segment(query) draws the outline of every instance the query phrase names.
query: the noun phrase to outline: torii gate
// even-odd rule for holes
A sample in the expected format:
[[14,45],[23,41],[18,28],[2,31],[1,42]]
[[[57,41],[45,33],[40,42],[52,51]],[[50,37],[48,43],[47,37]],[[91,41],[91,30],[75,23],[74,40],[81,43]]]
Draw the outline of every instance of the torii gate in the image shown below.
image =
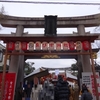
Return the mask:
[[[99,20],[98,20],[100,15],[98,14],[94,15],[79,17],[63,17],[57,18],[57,28],[78,27],[77,28],[79,33],[71,35],[62,34],[58,35],[55,37],[46,37],[43,35],[24,34],[23,32],[24,28],[44,28],[44,18],[32,18],[18,17],[8,16],[4,16],[1,21],[0,20],[2,26],[7,27],[17,28],[16,30],[16,34],[0,34],[0,39],[7,43],[6,52],[5,54],[4,67],[3,73],[2,82],[1,100],[2,100],[3,95],[4,83],[3,85],[5,78],[5,67],[7,56],[8,55],[12,55],[11,58],[10,71],[8,72],[18,72],[18,68],[17,65],[19,66],[18,64],[18,60],[23,60],[24,63],[24,58],[18,58],[18,54],[19,55],[42,55],[40,56],[47,55],[83,55],[82,58],[83,59],[82,61],[83,63],[81,64],[85,67],[83,67],[83,71],[91,71],[89,72],[93,71],[93,73],[94,77],[95,77],[94,62],[93,64],[92,53],[93,53],[91,47],[90,43],[97,39],[98,37],[98,35],[91,34],[93,35],[86,34],[85,29],[85,27],[90,27],[99,25]],[[31,52],[31,53],[28,51],[27,50],[23,52],[24,51],[18,52],[10,52],[7,50],[9,41],[10,42],[14,42],[15,43],[17,41],[24,42],[28,42],[33,41],[31,42],[36,42],[37,40],[41,42],[45,42],[43,41],[49,42],[53,41],[54,42],[62,42],[66,41],[68,42],[72,41],[74,42],[79,41],[84,42],[82,41],[87,41],[89,42],[89,46],[90,48],[89,52],[76,52],[78,51],[70,52],[51,52],[40,52],[42,51],[36,52]],[[97,96],[97,100],[99,100],[97,87],[95,87],[96,89]],[[89,60],[91,56],[92,66],[92,70],[91,69],[90,62]],[[15,67],[14,64],[14,63],[17,64]],[[95,79],[95,85],[97,84]],[[15,56],[16,54],[17,56]]]
[[[40,38],[40,37],[18,37],[12,36],[10,37],[0,37],[1,41],[2,40],[7,44],[6,49],[5,55],[4,66],[2,80],[2,89],[1,93],[3,92],[4,88],[5,77],[6,65],[7,59],[7,55],[18,55],[16,56],[21,55],[32,55],[30,56],[39,55],[59,55],[57,56],[62,55],[67,55],[65,54],[70,55],[90,55],[91,57],[92,65],[92,69],[94,77],[95,77],[95,72],[93,60],[92,55],[93,53],[91,48],[91,44],[89,44],[90,49],[89,52],[82,52],[78,51],[70,52],[66,51],[68,52],[58,52],[60,51],[52,52],[53,51],[49,52],[50,51],[43,52],[45,51],[41,52],[42,51],[35,52],[33,51],[29,52],[31,51],[26,51],[22,52],[18,51],[12,52],[8,50],[9,41],[10,43],[11,41],[15,43],[16,41],[25,42],[35,41],[34,42],[37,40],[38,40],[37,38],[39,38],[39,39],[40,42],[46,41],[50,42],[51,41],[57,42],[59,39],[60,38],[61,40],[61,42],[66,40],[66,38],[69,43],[72,39],[74,42],[79,41],[89,41],[89,43],[90,43],[95,40],[98,36],[83,36],[85,37],[81,36],[76,36],[72,37],[74,36],[68,37],[69,36],[65,37],[49,37],[50,38],[44,37]],[[95,80],[95,84],[97,84],[96,81],[96,77]],[[98,94],[98,91],[95,92]]]

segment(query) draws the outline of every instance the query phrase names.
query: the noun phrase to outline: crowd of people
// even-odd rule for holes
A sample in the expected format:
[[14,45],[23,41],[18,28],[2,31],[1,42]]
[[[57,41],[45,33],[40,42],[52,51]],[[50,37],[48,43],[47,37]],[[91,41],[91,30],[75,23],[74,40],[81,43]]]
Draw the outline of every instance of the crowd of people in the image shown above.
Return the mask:
[[[76,99],[76,92],[72,86],[66,81],[68,80],[63,80],[62,76],[60,75],[58,76],[58,80],[55,85],[54,83],[53,85],[52,81],[47,80],[43,83],[45,84],[39,84],[38,78],[36,76],[34,79],[34,84],[32,87],[30,83],[27,83],[27,87],[24,88],[24,90],[21,86],[23,85],[20,85],[19,89],[18,87],[18,99],[15,100],[78,100],[78,96]],[[80,93],[77,94],[81,95],[81,100],[92,100],[93,98],[91,93],[88,89],[85,84],[83,84],[81,89],[80,92],[78,91],[80,90],[76,91]]]

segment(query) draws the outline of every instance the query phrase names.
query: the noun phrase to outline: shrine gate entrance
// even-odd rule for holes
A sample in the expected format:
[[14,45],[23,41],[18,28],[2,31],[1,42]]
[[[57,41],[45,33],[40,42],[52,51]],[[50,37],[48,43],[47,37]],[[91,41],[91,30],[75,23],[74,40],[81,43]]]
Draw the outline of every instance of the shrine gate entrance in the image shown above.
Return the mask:
[[[89,34],[89,32],[85,32],[85,27],[93,27],[99,25],[100,25],[99,14],[95,14],[97,15],[84,16],[78,17],[58,17],[57,19],[57,16],[45,16],[45,18],[30,18],[9,16],[5,15],[1,18],[0,23],[3,27],[17,28],[15,33],[7,34],[0,34],[0,40],[4,41],[5,44],[6,42],[6,47],[4,63],[3,71],[2,76],[1,92],[1,96],[0,100],[4,100],[3,99],[5,84],[5,80],[6,72],[5,74],[6,68],[7,56],[9,55],[11,56],[10,63],[9,73],[15,73],[16,75],[15,83],[13,87],[15,92],[15,87],[17,84],[18,80],[22,80],[23,74],[23,67],[25,60],[25,58],[28,59],[28,57],[41,58],[41,59],[49,57],[57,59],[63,58],[67,58],[71,56],[73,58],[80,60],[81,64],[82,62],[83,71],[86,72],[93,72],[94,80],[95,85],[96,99],[99,100],[97,85],[95,74],[94,64],[92,56],[93,52],[91,48],[91,43],[98,38],[98,35],[93,34]],[[41,35],[24,33],[24,28],[45,28],[44,34]],[[73,28],[77,28],[78,33],[74,32],[72,32],[74,33],[69,35],[67,34],[57,34],[56,28],[66,28],[68,27]],[[15,93],[8,89],[6,90],[11,92],[12,93],[8,94],[7,99],[9,96],[9,100],[13,100],[14,94]],[[90,60],[91,59],[92,66],[91,67]],[[12,94],[12,99],[11,97]]]
[[98,92],[96,84],[97,84],[96,79],[93,59],[92,56],[93,53],[91,47],[91,43],[99,36],[64,36],[50,37],[42,36],[44,37],[39,37],[35,36],[31,37],[19,37],[12,36],[8,37],[0,37],[0,39],[4,41],[5,44],[6,42],[6,47],[4,63],[2,79],[1,92],[1,96],[3,99],[4,87],[6,71],[6,67],[7,57],[8,55],[12,56],[11,55],[17,56],[22,55],[26,56],[27,55],[44,58],[42,57],[46,58],[47,54],[49,56],[52,56],[56,58],[60,58],[60,56],[64,58],[65,56],[65,58],[69,55],[75,56],[80,55],[90,55],[91,60],[92,64],[92,70],[94,77],[95,87],[97,96],[98,98]]

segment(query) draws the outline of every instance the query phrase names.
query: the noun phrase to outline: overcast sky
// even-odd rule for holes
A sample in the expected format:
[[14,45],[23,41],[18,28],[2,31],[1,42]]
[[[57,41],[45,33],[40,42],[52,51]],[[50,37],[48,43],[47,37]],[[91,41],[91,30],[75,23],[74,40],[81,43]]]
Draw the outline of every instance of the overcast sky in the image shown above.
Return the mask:
[[[17,4],[13,3],[4,3],[0,2],[0,6],[2,6],[2,4],[5,8],[6,14],[13,16],[26,17],[44,17],[44,15],[57,15],[59,17],[64,17],[81,16],[95,14],[99,13],[100,11],[100,6],[92,5],[93,6],[87,5],[65,5],[67,4],[63,5],[45,4],[23,4],[15,3]],[[55,59],[49,60],[37,60],[33,59],[35,60],[28,60],[28,61],[36,63],[34,65],[34,67],[38,68],[43,66],[44,67],[70,67],[71,65],[72,64],[76,62],[76,61],[72,59],[68,60],[69,59],[63,60],[65,59],[53,60]],[[45,29],[25,29],[24,32],[29,32],[29,34],[43,34],[44,30]],[[71,33],[72,35],[73,31],[77,32],[77,29],[75,28],[67,29],[67,28],[65,29],[57,29],[57,33],[59,34],[60,33]],[[9,33],[14,32],[17,30],[13,29],[10,29],[2,27],[2,30],[0,32],[2,34],[11,34]],[[100,4],[100,0],[62,0],[68,2],[68,1],[71,2],[92,2],[90,1],[95,2],[99,2]],[[95,28],[86,28],[86,31],[90,31],[92,33],[97,32],[99,31],[94,31]],[[41,1],[62,1],[60,0],[38,0]],[[28,0],[21,0],[24,1],[30,1]],[[36,0],[30,0],[33,1],[38,1]],[[97,61],[98,62],[99,62],[98,58]]]

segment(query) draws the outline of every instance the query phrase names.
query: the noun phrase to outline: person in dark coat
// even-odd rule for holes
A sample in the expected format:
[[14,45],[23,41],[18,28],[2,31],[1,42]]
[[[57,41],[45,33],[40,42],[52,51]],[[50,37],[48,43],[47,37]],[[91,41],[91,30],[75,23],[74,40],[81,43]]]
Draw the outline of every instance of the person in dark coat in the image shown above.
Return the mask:
[[17,92],[17,94],[18,100],[22,100],[22,94],[23,90],[22,86],[22,82],[20,82],[20,84],[18,88],[17,89],[18,94]]
[[91,93],[90,91],[85,84],[82,84],[82,90],[80,92],[80,96],[83,92],[84,93],[85,90],[89,91]]
[[25,90],[26,96],[26,100],[30,100],[30,97],[32,89],[30,84],[28,82],[27,88]]
[[81,96],[81,100],[93,100],[92,94],[86,89],[84,89],[84,91]]
[[68,84],[68,82],[63,80],[62,76],[60,74],[58,77],[58,81],[55,87],[55,100],[69,100],[70,94],[70,90]]
[[80,92],[84,93],[85,90],[88,91],[88,89],[86,85],[84,84],[82,84],[82,91]]

